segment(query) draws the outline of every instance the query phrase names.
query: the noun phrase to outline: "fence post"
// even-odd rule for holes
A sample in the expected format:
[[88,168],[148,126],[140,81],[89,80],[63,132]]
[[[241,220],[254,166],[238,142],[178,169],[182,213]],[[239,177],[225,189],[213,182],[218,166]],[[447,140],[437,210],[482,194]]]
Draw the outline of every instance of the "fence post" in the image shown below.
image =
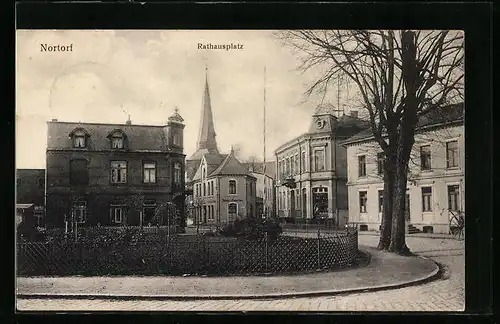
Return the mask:
[[265,271],[267,274],[268,270],[268,234],[266,230],[265,235]]
[[319,224],[318,222],[317,239],[317,253],[318,265],[318,269],[321,269],[320,262],[320,229]]

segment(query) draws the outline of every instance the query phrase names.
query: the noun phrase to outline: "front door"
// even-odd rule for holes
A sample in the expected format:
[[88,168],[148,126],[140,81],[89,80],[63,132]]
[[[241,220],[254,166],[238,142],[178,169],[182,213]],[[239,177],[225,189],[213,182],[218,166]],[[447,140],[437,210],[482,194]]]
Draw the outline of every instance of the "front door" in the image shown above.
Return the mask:
[[144,207],[143,210],[143,224],[147,226],[151,226],[153,225],[152,223],[155,213],[155,207]]

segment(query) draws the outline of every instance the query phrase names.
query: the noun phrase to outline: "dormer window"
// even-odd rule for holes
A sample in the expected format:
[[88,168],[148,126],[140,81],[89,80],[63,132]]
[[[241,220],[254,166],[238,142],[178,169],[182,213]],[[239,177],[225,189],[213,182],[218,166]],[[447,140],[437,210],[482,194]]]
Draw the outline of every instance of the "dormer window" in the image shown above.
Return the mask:
[[115,129],[108,135],[108,139],[110,140],[111,145],[111,149],[123,149],[125,146],[125,142],[126,136],[124,132],[119,129]]
[[75,135],[73,139],[74,147],[79,148],[84,148],[86,145],[85,140],[85,136],[81,135]]
[[122,149],[123,147],[123,137],[121,136],[113,136],[112,139],[112,148],[115,149]]
[[82,128],[76,128],[76,129],[72,131],[69,135],[71,138],[73,143],[73,147],[76,148],[83,148],[87,147],[87,137],[90,135]]

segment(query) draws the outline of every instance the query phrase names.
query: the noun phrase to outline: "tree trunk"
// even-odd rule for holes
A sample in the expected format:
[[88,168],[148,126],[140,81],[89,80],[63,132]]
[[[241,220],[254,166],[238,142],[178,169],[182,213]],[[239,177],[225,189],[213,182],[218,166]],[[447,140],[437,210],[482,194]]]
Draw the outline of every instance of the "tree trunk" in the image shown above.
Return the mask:
[[419,70],[416,65],[416,40],[414,32],[410,31],[403,31],[401,40],[402,46],[402,76],[407,94],[404,107],[402,113],[402,121],[400,126],[398,136],[396,174],[394,195],[393,202],[393,213],[391,239],[389,251],[406,255],[410,253],[405,241],[405,205],[408,169],[408,165],[412,148],[414,143],[415,128],[417,120],[416,83],[418,76]]
[[410,254],[410,251],[406,245],[405,238],[405,226],[406,222],[405,217],[405,201],[406,195],[407,173],[407,167],[403,165],[398,165],[395,177],[395,186],[393,194],[393,213],[391,235],[390,245],[389,246],[388,251],[404,255]]
[[393,211],[392,207],[393,203],[393,197],[395,181],[395,155],[391,153],[388,157],[385,158],[384,167],[384,178],[383,201],[383,207],[381,225],[380,236],[379,243],[377,249],[382,250],[386,250],[389,248],[391,235],[392,225]]

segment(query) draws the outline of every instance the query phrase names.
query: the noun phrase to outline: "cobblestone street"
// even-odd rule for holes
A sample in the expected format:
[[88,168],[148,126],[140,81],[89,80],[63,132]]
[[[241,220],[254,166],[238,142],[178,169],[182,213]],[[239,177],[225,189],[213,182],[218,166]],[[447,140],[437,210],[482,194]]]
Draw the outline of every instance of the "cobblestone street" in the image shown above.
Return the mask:
[[[407,237],[407,244],[413,252],[430,258],[445,266],[443,278],[426,284],[393,290],[333,296],[302,298],[262,300],[214,300],[192,301],[157,300],[126,301],[108,300],[82,300],[18,299],[17,304],[19,310],[32,310],[85,311],[96,310],[105,311],[109,310],[118,311],[242,311],[463,311],[465,307],[465,266],[464,243],[456,240]],[[379,237],[370,235],[360,235],[359,240],[360,245],[376,246]]]

